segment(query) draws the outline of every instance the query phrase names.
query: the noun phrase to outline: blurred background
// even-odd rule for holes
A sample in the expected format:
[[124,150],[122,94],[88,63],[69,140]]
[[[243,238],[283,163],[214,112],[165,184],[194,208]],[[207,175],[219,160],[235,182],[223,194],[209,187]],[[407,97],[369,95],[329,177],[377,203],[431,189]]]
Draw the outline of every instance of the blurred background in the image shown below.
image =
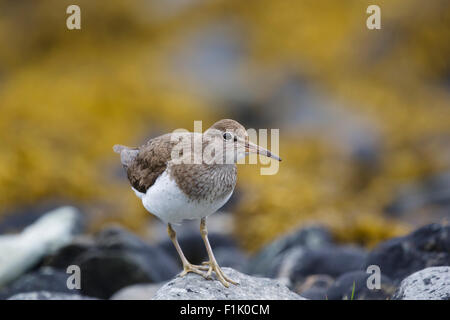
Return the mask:
[[[220,118],[234,118],[248,128],[279,128],[281,165],[276,176],[260,176],[259,166],[240,166],[237,189],[223,215],[231,218],[230,231],[241,247],[252,253],[276,237],[300,226],[317,223],[328,226],[338,241],[371,247],[382,240],[404,234],[423,224],[448,219],[450,212],[450,4],[446,1],[393,0],[387,1],[264,0],[252,1],[218,0],[114,1],[3,1],[0,7],[0,233],[12,233],[27,225],[49,209],[69,203],[81,209],[90,233],[112,222],[120,223],[146,239],[155,238],[154,226],[161,223],[147,213],[131,190],[112,146],[117,143],[137,146],[154,136],[180,128],[193,130],[193,120],[203,120],[204,129]],[[368,30],[366,7],[375,3],[381,7],[381,30]],[[66,9],[72,3],[81,7],[81,30],[68,30]]]

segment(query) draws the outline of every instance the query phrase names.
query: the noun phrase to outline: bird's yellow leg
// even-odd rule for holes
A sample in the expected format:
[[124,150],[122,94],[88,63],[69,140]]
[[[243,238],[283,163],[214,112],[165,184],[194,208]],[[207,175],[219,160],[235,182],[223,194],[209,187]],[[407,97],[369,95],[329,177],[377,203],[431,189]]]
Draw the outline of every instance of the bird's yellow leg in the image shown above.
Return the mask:
[[179,244],[177,239],[175,230],[172,227],[170,223],[169,222],[167,229],[169,236],[173,243],[179,255],[183,265],[183,270],[178,276],[182,277],[186,275],[187,273],[192,272],[200,275],[207,279],[210,277],[202,271],[204,271],[208,270],[208,268],[204,266],[200,266],[192,265],[186,258]]
[[225,287],[229,287],[230,283],[235,285],[239,284],[227,277],[221,269],[216,260],[214,255],[210,244],[208,238],[208,232],[206,226],[206,218],[202,218],[200,225],[200,230],[202,238],[205,244],[209,259],[209,261],[202,263],[209,266],[206,276],[210,277],[212,272],[215,272],[218,279]]

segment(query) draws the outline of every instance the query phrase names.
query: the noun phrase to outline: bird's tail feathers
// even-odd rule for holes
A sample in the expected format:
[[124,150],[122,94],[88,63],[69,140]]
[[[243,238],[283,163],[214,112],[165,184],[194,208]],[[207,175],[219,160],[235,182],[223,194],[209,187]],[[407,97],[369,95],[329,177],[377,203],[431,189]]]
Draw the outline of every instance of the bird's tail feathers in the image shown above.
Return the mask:
[[114,152],[120,154],[122,150],[126,149],[130,149],[128,147],[118,144],[114,145],[113,148]]
[[115,152],[119,154],[120,154],[122,165],[127,166],[134,160],[137,155],[139,151],[138,148],[132,148],[125,146],[117,144],[113,146],[114,153]]

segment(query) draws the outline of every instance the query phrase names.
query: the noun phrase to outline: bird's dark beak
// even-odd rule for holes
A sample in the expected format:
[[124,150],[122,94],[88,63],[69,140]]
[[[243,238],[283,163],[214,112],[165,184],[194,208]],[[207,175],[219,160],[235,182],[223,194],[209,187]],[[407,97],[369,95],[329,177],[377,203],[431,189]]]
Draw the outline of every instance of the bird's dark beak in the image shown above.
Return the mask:
[[282,160],[279,156],[264,148],[251,142],[247,141],[246,143],[245,141],[245,151],[248,153],[254,153],[263,155],[277,160],[280,161]]

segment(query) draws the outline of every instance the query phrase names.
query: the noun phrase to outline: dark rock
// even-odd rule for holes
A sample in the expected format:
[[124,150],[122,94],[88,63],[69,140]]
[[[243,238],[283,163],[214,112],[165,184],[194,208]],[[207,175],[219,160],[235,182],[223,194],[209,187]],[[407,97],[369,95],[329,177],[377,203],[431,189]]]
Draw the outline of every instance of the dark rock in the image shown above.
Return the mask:
[[303,292],[302,295],[305,299],[314,300],[327,300],[327,289],[318,287],[313,287]]
[[333,278],[327,275],[322,275],[313,275],[306,278],[303,284],[300,285],[295,288],[295,292],[300,294],[307,299],[316,300],[325,300],[328,288],[333,284],[334,280]]
[[275,267],[279,256],[286,251],[294,247],[317,248],[332,244],[332,237],[328,230],[319,226],[309,226],[311,227],[302,228],[291,233],[280,237],[269,244],[262,249],[255,255],[251,258],[246,268],[246,272],[251,274],[270,275]]
[[[184,232],[177,235],[178,241],[187,259],[193,264],[200,264],[208,258],[204,243],[199,232],[193,230],[192,232]],[[221,248],[237,248],[235,241],[229,236],[210,232],[208,235],[209,240],[213,250],[215,252]],[[161,248],[177,262],[180,267],[182,265],[179,257],[171,240],[168,237],[156,245]]]
[[380,282],[380,289],[370,289],[367,285],[367,280],[371,274],[367,273],[364,271],[353,271],[344,274],[337,278],[336,280],[327,291],[326,294],[327,299],[332,300],[348,300],[352,299],[353,284],[354,288],[353,300],[384,300],[389,299],[395,291],[396,287],[388,277],[381,275]]
[[67,280],[70,275],[62,271],[57,270],[50,267],[43,267],[37,271],[24,275],[0,290],[0,299],[5,299],[16,294],[29,292],[42,291],[46,291],[73,294],[78,294],[79,290],[73,289],[75,290],[68,289],[67,284]]
[[175,299],[180,300],[298,300],[305,299],[293,292],[276,280],[266,278],[252,277],[238,272],[230,268],[223,268],[224,273],[231,278],[239,283],[238,285],[232,285],[228,288],[224,287],[218,280],[207,280],[199,275],[190,273],[183,277],[177,277],[166,284],[158,290],[154,298],[156,300],[171,300]]
[[42,291],[33,292],[21,293],[15,295],[8,298],[8,300],[97,300],[94,298],[80,295],[76,294],[71,294],[55,292]]
[[66,270],[68,266],[73,264],[75,258],[78,257],[91,248],[95,246],[95,242],[93,238],[89,237],[81,236],[76,238],[69,244],[63,247],[59,250],[53,255],[47,256],[44,260],[44,265],[49,265],[57,269],[61,269]]
[[134,235],[119,227],[112,227],[102,231],[92,240],[86,240],[77,241],[62,249],[48,261],[48,265],[65,269],[69,265],[78,265],[81,270],[81,292],[85,295],[102,298],[108,298],[120,289],[127,286],[140,283],[158,283],[172,278],[176,273],[180,271],[175,262],[164,250],[147,244]]
[[398,289],[392,299],[399,300],[450,300],[450,267],[446,266],[444,267],[432,267],[421,270],[409,276],[402,281]]
[[225,267],[229,267],[235,269],[239,271],[244,271],[247,261],[247,256],[240,250],[236,248],[230,247],[220,247],[216,249],[213,249],[216,259],[220,266]]
[[[211,237],[224,236],[226,246],[231,245],[236,246],[233,235],[235,221],[234,216],[231,212],[224,211],[224,206],[217,212],[207,218],[207,225],[208,233]],[[199,243],[201,242],[200,229],[200,220],[186,220],[180,226],[174,225],[172,226],[176,232],[177,238],[179,239],[191,239]],[[167,231],[167,225],[163,223],[153,223],[148,227],[148,231],[156,243],[164,244],[169,248],[171,243]],[[219,245],[221,242],[219,238]],[[229,199],[233,198],[233,196]]]
[[390,278],[395,282],[398,283],[409,275],[419,270],[432,266],[441,266],[450,265],[450,225],[438,224],[431,224],[420,228],[407,236],[391,239],[381,244],[372,251],[371,251],[366,260],[365,267],[372,265],[376,265],[380,267],[382,273]]
[[295,287],[304,282],[308,276],[318,274],[330,276],[334,278],[350,271],[361,270],[367,254],[365,250],[357,247],[343,246],[328,246],[315,249],[300,247],[293,247],[277,258],[277,264],[269,275],[271,277],[288,279],[288,284]]

